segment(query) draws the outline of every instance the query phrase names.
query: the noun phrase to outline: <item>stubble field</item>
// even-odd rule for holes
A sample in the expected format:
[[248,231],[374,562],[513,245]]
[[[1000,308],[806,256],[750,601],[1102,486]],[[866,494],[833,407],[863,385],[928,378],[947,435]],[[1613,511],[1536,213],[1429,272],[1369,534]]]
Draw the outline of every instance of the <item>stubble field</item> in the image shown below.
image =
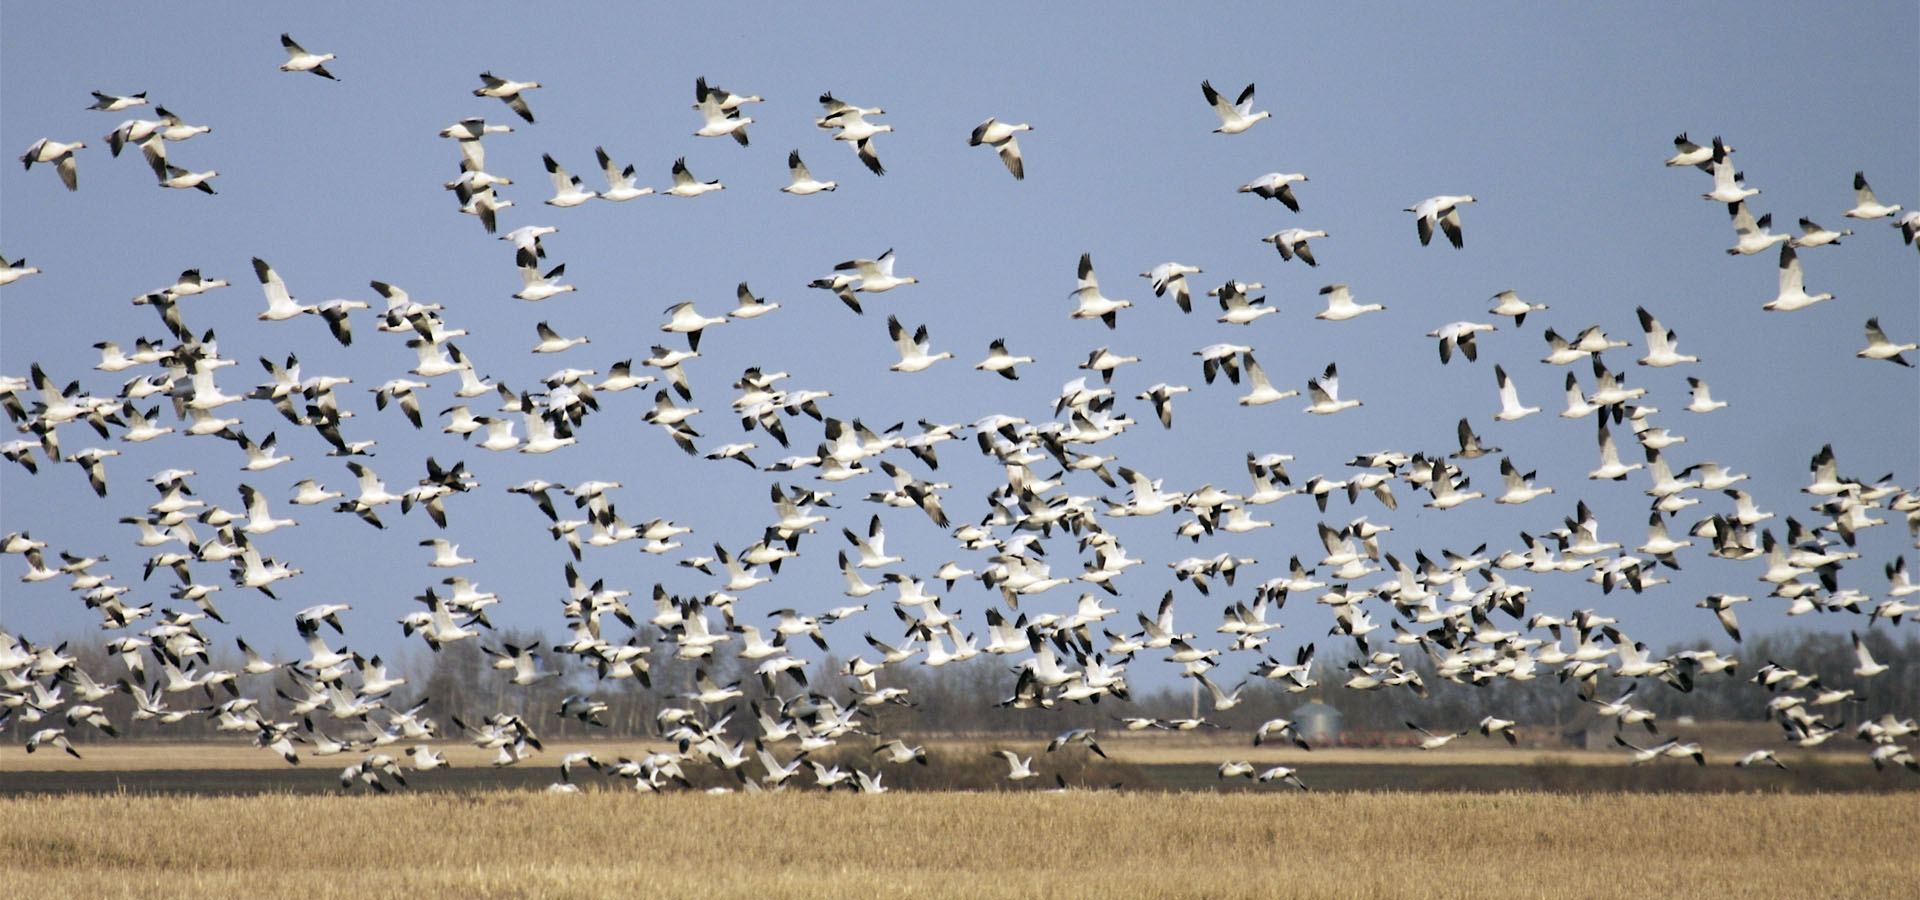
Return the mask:
[[0,850],[15,889],[32,896],[564,897],[569,896],[836,896],[1583,897],[1712,896],[1717,897],[1920,896],[1920,873],[1910,850],[1920,839],[1920,803],[1914,795],[1412,794],[1070,793],[707,796],[698,794],[467,792],[366,797],[37,796],[0,800]]

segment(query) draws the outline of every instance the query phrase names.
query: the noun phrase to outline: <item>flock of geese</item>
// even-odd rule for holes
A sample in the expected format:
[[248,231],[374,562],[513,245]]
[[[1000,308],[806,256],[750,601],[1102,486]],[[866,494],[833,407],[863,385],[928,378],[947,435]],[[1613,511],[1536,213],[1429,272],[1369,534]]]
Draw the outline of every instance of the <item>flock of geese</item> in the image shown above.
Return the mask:
[[[1098,448],[1139,423],[1123,404],[1173,430],[1175,397],[1195,391],[1233,391],[1244,408],[1301,396],[1275,383],[1249,346],[1225,341],[1192,350],[1201,384],[1129,384],[1131,356],[1098,347],[1056,396],[969,423],[873,429],[824,390],[793,387],[786,372],[742,371],[724,410],[691,406],[720,392],[697,372],[703,339],[746,342],[760,317],[800,315],[739,285],[734,309],[705,315],[691,301],[669,308],[649,357],[557,371],[537,386],[495,383],[453,341],[483,317],[372,280],[373,297],[306,303],[266,259],[252,259],[263,331],[308,316],[324,320],[339,345],[404,340],[419,364],[375,386],[263,356],[259,384],[192,320],[203,293],[247,291],[245,271],[190,269],[132,301],[157,313],[166,337],[94,344],[120,388],[102,392],[38,363],[0,383],[0,402],[22,436],[0,446],[15,478],[77,466],[147,558],[137,585],[114,578],[102,547],[51,547],[20,529],[0,549],[25,567],[7,603],[55,603],[64,586],[105,632],[110,669],[88,672],[66,647],[0,632],[0,725],[26,734],[25,749],[79,753],[69,733],[118,733],[101,702],[124,692],[137,719],[169,724],[204,715],[291,763],[339,755],[342,787],[386,791],[447,763],[436,742],[468,740],[512,766],[541,753],[538,717],[439,718],[426,698],[403,706],[384,661],[335,641],[386,628],[433,649],[468,640],[486,649],[502,691],[555,678],[551,655],[574,655],[596,675],[546,714],[604,725],[597,688],[633,678],[669,700],[657,723],[670,750],[607,762],[584,750],[561,759],[558,790],[577,790],[583,768],[649,791],[690,784],[689,769],[712,766],[752,791],[803,785],[882,792],[885,765],[926,764],[929,751],[873,730],[871,710],[915,700],[887,671],[998,655],[1007,663],[1001,706],[1033,711],[1127,696],[1129,666],[1163,660],[1204,689],[1215,712],[1239,705],[1252,678],[1301,695],[1322,686],[1425,694],[1427,676],[1480,685],[1558,676],[1607,716],[1664,739],[1644,747],[1619,738],[1634,762],[1706,758],[1698,744],[1660,731],[1638,698],[1710,678],[1749,677],[1773,690],[1767,711],[1790,746],[1812,747],[1850,730],[1878,765],[1914,768],[1912,717],[1844,723],[1844,700],[1808,674],[1702,649],[1658,657],[1606,610],[1529,614],[1528,573],[1584,573],[1601,591],[1655,589],[1661,569],[1712,557],[1736,583],[1757,577],[1767,595],[1715,593],[1699,601],[1738,643],[1737,606],[1760,599],[1897,626],[1920,608],[1903,558],[1856,562],[1855,533],[1893,520],[1920,536],[1920,490],[1848,476],[1830,448],[1813,456],[1805,491],[1813,512],[1775,516],[1726,464],[1669,462],[1679,422],[1626,380],[1633,344],[1592,327],[1568,336],[1546,328],[1544,366],[1565,368],[1565,419],[1593,422],[1596,489],[1645,492],[1646,541],[1606,540],[1584,499],[1562,526],[1498,551],[1381,547],[1392,522],[1330,513],[1331,504],[1375,504],[1385,520],[1410,493],[1436,512],[1479,501],[1520,505],[1558,493],[1459,419],[1456,445],[1361,453],[1344,472],[1294,477],[1286,454],[1246,452],[1243,489],[1169,484]],[[400,595],[306,604],[291,616],[307,654],[268,660],[226,624],[219,606],[299,596],[302,571],[279,502],[353,516],[378,529],[419,509],[436,525],[427,567],[459,573],[462,494],[502,490],[526,497],[525,513],[566,550],[565,637],[549,647],[516,646],[493,635],[487,609],[542,601],[489,593],[458,573],[439,578],[396,623]],[[560,453],[592,437],[596,417],[637,414],[686,453],[768,474],[769,516],[758,539],[728,548],[664,517],[623,517],[619,471],[490,486],[458,455]],[[1156,562],[1131,556],[1108,523],[1165,514],[1193,545],[1274,526],[1258,510],[1283,500],[1320,509],[1311,549],[1278,566],[1224,552],[1163,561],[1179,583],[1133,628],[1107,599],[1140,595]],[[1705,199],[1728,206],[1736,255],[1778,254],[1779,293],[1765,308],[1789,313],[1833,298],[1808,291],[1800,254],[1852,237],[1879,253],[1888,241],[1799,219],[1799,235],[1772,232],[1722,140],[1700,145],[1682,135],[1666,165],[1710,173]],[[516,129],[475,114],[440,132],[459,146],[458,208],[495,234],[515,179],[488,171],[484,139]],[[711,591],[681,597],[656,584],[648,601],[579,574],[586,557],[623,544],[709,577]],[[137,145],[163,186],[213,192],[214,176],[172,164],[168,147],[207,132],[154,105],[156,119],[127,118],[105,138],[113,153]],[[811,284],[862,316],[879,294],[916,285],[891,250],[841,262]],[[574,290],[547,251],[557,227],[527,223],[501,233],[523,277],[516,299],[539,303]],[[601,190],[544,155],[555,210],[656,193],[600,148]],[[826,95],[816,124],[879,177],[885,112]],[[845,600],[789,596],[764,621],[744,609],[801,556],[837,559]],[[697,80],[698,135],[747,145],[761,99]],[[1343,671],[1318,663],[1311,640],[1280,652],[1275,614],[1291,599],[1356,647]],[[936,567],[890,551],[887,522],[920,514],[951,534],[956,557]],[[1408,205],[1418,240],[1464,246],[1468,194],[1439,194]],[[1084,253],[1065,315],[1111,330],[1135,303],[1111,296]],[[923,325],[887,315],[899,373],[917,373],[955,358]],[[434,455],[411,460],[356,434],[355,416],[402,416],[434,443]],[[1225,326],[1246,326],[1274,313],[1257,283],[1230,280],[1210,290]],[[1492,322],[1458,321],[1432,330],[1441,365],[1476,365]],[[177,445],[181,464],[122,489],[117,443]],[[1201,83],[1222,135],[1242,135],[1269,118],[1249,84],[1233,100]],[[1303,412],[1329,417],[1359,407],[1333,362],[1304,384]],[[809,677],[808,649],[829,650],[825,627],[848,620],[868,632],[841,672]],[[1034,128],[988,118],[965,139],[993,149],[1015,180],[1027,177],[1017,136]],[[1888,220],[1914,245],[1920,212],[1882,203],[1858,173],[1848,220]],[[1673,333],[1642,307],[1639,367],[1690,366]],[[1152,293],[1191,314],[1197,265],[1143,264]],[[542,85],[482,72],[474,96],[501,100],[526,129],[537,121],[528,95]],[[1312,205],[1307,175],[1272,172],[1238,188],[1297,212]],[[961,498],[935,473],[976,452],[1002,479],[984,496]],[[77,141],[40,139],[21,157],[78,190]],[[334,80],[338,58],[283,37],[284,71]],[[1093,728],[1063,732],[1044,751],[1062,770],[1103,751]],[[1266,236],[1285,264],[1314,265],[1319,229],[1287,228]],[[1913,350],[1867,318],[1859,358],[1908,366]],[[1508,355],[1492,367],[1503,423],[1531,417]],[[338,461],[292,467],[275,428],[311,431]],[[1334,283],[1315,318],[1336,323],[1385,310]],[[1013,381],[1035,360],[1001,339],[972,368]],[[1295,768],[1226,760],[1217,774],[1307,788]],[[540,322],[533,354],[583,354],[599,346]],[[1517,327],[1547,307],[1502,290],[1487,313]],[[873,768],[825,766],[809,757],[842,743],[873,747]],[[941,596],[966,580],[986,586],[996,604],[966,616]],[[726,187],[694,176],[681,157],[663,194],[688,199]],[[793,196],[831,192],[793,150],[786,156]],[[690,682],[651,684],[652,661],[667,655],[691,665]],[[146,94],[95,95],[94,110],[116,114],[148,106]],[[1033,757],[999,749],[1009,783],[1038,777]],[[1201,728],[1202,716],[1174,721],[1122,717],[1121,730]],[[1250,738],[1309,744],[1289,720],[1273,719]],[[1511,743],[1526,724],[1487,715],[1478,733]],[[1707,415],[1724,405],[1695,377],[1685,411]],[[0,284],[62,276],[0,259]],[[739,709],[746,691],[726,671],[757,676],[770,700]],[[733,420],[759,439],[716,443],[702,432]],[[1489,495],[1468,474],[1496,457],[1502,491]],[[1203,602],[1226,606],[1211,634],[1189,632]],[[1428,750],[1466,736],[1407,723]],[[1855,633],[1859,678],[1887,671]],[[1631,683],[1614,699],[1594,696],[1603,674]],[[855,514],[845,498],[862,496],[887,514]],[[283,719],[257,699],[271,692],[290,701]],[[1735,765],[1782,764],[1761,748]]]

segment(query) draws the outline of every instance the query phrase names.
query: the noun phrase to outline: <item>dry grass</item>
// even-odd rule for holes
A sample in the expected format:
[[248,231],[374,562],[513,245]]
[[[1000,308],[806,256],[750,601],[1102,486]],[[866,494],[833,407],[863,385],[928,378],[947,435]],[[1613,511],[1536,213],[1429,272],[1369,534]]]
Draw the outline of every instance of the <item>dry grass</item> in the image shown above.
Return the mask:
[[477,897],[666,896],[1144,896],[1487,897],[1713,896],[1717,897],[1920,896],[1920,871],[1904,849],[1920,841],[1920,801],[1913,796],[1306,794],[987,794],[707,796],[601,792],[578,795],[491,792],[380,797],[249,797],[45,796],[0,800],[0,854],[22,896],[446,896]]

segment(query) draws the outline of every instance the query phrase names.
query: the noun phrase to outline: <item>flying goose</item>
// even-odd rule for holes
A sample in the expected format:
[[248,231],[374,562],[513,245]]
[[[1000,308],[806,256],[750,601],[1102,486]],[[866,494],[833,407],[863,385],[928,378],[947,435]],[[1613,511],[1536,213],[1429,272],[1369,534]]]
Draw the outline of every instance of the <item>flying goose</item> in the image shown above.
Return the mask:
[[788,156],[788,164],[791,180],[787,186],[782,187],[781,191],[800,196],[808,195],[824,191],[834,191],[837,187],[837,181],[820,181],[815,178],[802,160],[797,150],[791,150]]
[[1636,307],[1636,313],[1646,339],[1647,353],[1637,360],[1638,364],[1653,367],[1665,367],[1686,363],[1698,362],[1698,357],[1680,354],[1675,347],[1677,338],[1674,332],[1665,328],[1643,307]]
[[562,208],[578,206],[598,196],[597,192],[585,189],[579,176],[572,176],[552,158],[551,154],[543,154],[542,160],[554,186],[555,196],[543,202],[549,205]]
[[1421,750],[1433,750],[1444,746],[1456,738],[1463,736],[1468,732],[1436,733],[1424,728],[1413,722],[1409,721],[1405,723],[1408,728],[1420,733],[1423,737],[1419,745]]
[[1737,172],[1727,157],[1728,149],[1716,138],[1714,144],[1711,172],[1713,176],[1714,186],[1710,192],[1703,194],[1704,199],[1730,204],[1736,203],[1761,192],[1757,189],[1746,188],[1741,182],[1743,173]]
[[1503,290],[1492,297],[1496,304],[1489,310],[1490,314],[1514,317],[1516,327],[1524,323],[1524,319],[1529,312],[1540,311],[1548,308],[1547,304],[1536,304],[1523,300],[1512,290]]
[[523,91],[542,87],[538,81],[523,82],[497,78],[488,71],[479,74],[484,86],[473,90],[473,96],[494,97],[502,100],[522,118],[529,123],[534,123],[534,117],[522,93]]
[[86,108],[100,111],[115,112],[139,105],[144,105],[148,103],[147,92],[143,91],[136,94],[125,96],[111,95],[98,91],[91,91],[92,95],[95,99],[95,103]]
[[536,353],[556,353],[590,342],[590,337],[584,336],[570,338],[562,336],[551,328],[544,320],[535,325],[540,340],[530,351]]
[[324,64],[337,58],[335,54],[314,54],[306,50],[291,38],[289,34],[283,33],[279,39],[289,59],[278,67],[281,71],[294,72],[309,72],[331,80],[339,80],[325,69]]
[[1283,260],[1290,260],[1297,256],[1310,266],[1318,266],[1307,243],[1310,239],[1327,237],[1328,233],[1323,230],[1310,230],[1298,228],[1288,228],[1261,238],[1261,242],[1273,243]]
[[1840,238],[1852,235],[1852,229],[1837,231],[1824,228],[1806,217],[1801,217],[1798,223],[1802,230],[1802,235],[1791,240],[1792,245],[1798,248],[1810,247],[1831,244],[1839,244]]
[[195,172],[173,166],[166,166],[165,176],[159,180],[158,185],[165,188],[184,189],[197,189],[210,195],[218,193],[207,182],[220,173],[215,169],[202,172]]
[[703,126],[692,135],[703,137],[719,137],[732,136],[742,147],[750,144],[745,128],[755,121],[738,113],[741,103],[759,101],[758,97],[749,99],[715,88],[709,88],[703,76],[696,80],[696,102],[693,107],[702,114]]
[[1246,285],[1230,280],[1218,292],[1218,302],[1224,314],[1216,320],[1221,323],[1245,325],[1267,315],[1279,312],[1278,308],[1264,305],[1265,297],[1249,297]]
[[1889,340],[1881,328],[1878,317],[1871,317],[1866,321],[1865,332],[1868,346],[1856,352],[1856,357],[1877,360],[1889,360],[1903,366],[1911,367],[1914,365],[1900,354],[1920,348],[1916,343],[1896,344]]
[[1833,298],[1834,294],[1826,293],[1810,295],[1804,290],[1804,274],[1796,253],[1791,244],[1782,244],[1780,254],[1778,283],[1779,289],[1776,298],[1763,305],[1764,309],[1771,311],[1796,311]]
[[1785,234],[1774,234],[1769,231],[1771,220],[1770,213],[1754,219],[1744,200],[1730,204],[1729,211],[1737,238],[1736,245],[1724,251],[1729,255],[1753,255],[1764,251],[1774,245],[1788,242],[1792,236]]
[[1844,213],[1846,217],[1862,219],[1872,219],[1890,216],[1902,209],[1901,204],[1885,205],[1878,202],[1873,191],[1865,178],[1863,172],[1856,172],[1853,183],[1856,202],[1855,206]]
[[997,338],[990,343],[988,356],[973,367],[978,370],[995,372],[1008,380],[1017,380],[1018,376],[1015,370],[1016,365],[1033,363],[1034,359],[1030,356],[1015,356],[1007,350],[1004,338]]
[[623,169],[615,163],[602,147],[596,146],[595,151],[596,159],[603,172],[608,185],[606,190],[599,192],[600,198],[614,202],[620,202],[655,193],[652,187],[636,187],[635,167],[630,164]]
[[1422,200],[1404,210],[1415,214],[1417,230],[1422,246],[1428,245],[1436,226],[1443,232],[1455,248],[1463,247],[1463,239],[1457,207],[1462,204],[1476,202],[1476,198],[1471,195],[1441,195]]
[[1519,420],[1540,411],[1540,407],[1528,407],[1522,405],[1517,395],[1517,390],[1513,382],[1501,365],[1495,364],[1495,372],[1501,406],[1501,411],[1494,416],[1495,420],[1506,422]]
[[1209,81],[1203,80],[1202,88],[1203,96],[1221,120],[1221,127],[1214,129],[1215,133],[1237,134],[1245,131],[1258,121],[1272,116],[1269,111],[1253,112],[1252,107],[1256,86],[1250,82],[1235,100],[1230,102],[1213,88]]
[[41,274],[41,269],[28,266],[24,257],[10,261],[0,256],[0,285],[6,285],[30,275]]
[[[835,140],[847,141],[861,161],[876,175],[885,175],[885,169],[879,159],[872,142],[875,135],[894,131],[891,124],[877,124],[866,121],[865,115],[877,115],[885,111],[877,108],[865,109],[839,104],[839,108],[815,123],[821,127],[839,129],[833,136]],[[831,106],[839,101],[828,102],[831,95],[822,95],[822,105]]]
[[1475,338],[1476,333],[1483,331],[1489,332],[1497,329],[1492,324],[1458,321],[1441,326],[1433,331],[1428,332],[1426,336],[1438,339],[1438,352],[1443,365],[1449,362],[1456,347],[1470,361],[1477,361],[1477,344]]
[[[1336,363],[1330,363],[1318,379],[1310,379],[1308,385],[1309,395],[1313,403],[1304,410],[1317,415],[1326,415],[1363,405],[1362,401],[1356,399],[1342,400],[1339,396],[1339,379]],[[1251,372],[1252,366],[1250,357],[1248,365]]]
[[1308,791],[1307,786],[1297,777],[1297,769],[1281,765],[1269,768],[1257,774],[1255,780],[1263,783],[1277,780],[1291,784],[1303,791]]
[[1726,147],[1717,136],[1712,143],[1706,146],[1699,145],[1691,141],[1684,131],[1674,139],[1676,153],[1665,161],[1665,166],[1693,166],[1704,171],[1710,171],[1712,162],[1718,155],[1734,152],[1734,148]]
[[1108,299],[1101,294],[1097,278],[1090,261],[1090,253],[1083,253],[1077,268],[1077,285],[1072,294],[1078,306],[1069,316],[1078,319],[1101,319],[1111,330],[1117,326],[1117,311],[1132,306],[1131,301]]
[[909,373],[923,371],[940,360],[952,358],[953,354],[949,350],[931,354],[927,326],[922,324],[910,335],[896,317],[890,315],[888,321],[888,333],[900,354],[900,361],[888,367],[894,371]]
[[695,179],[687,168],[684,156],[676,159],[672,169],[673,186],[665,191],[666,194],[677,197],[693,197],[713,191],[723,190],[725,186],[718,180],[702,182]]
[[77,191],[77,166],[73,153],[87,145],[83,142],[62,143],[43,138],[33,143],[19,159],[28,171],[35,162],[54,164],[63,182],[69,191]]
[[1315,314],[1315,318],[1328,321],[1346,321],[1368,312],[1385,310],[1385,306],[1381,304],[1360,304],[1355,301],[1347,284],[1331,284],[1320,289],[1319,293],[1326,298],[1326,308]]
[[262,259],[256,257],[251,260],[269,307],[256,317],[263,321],[282,321],[317,312],[317,306],[299,304],[290,295],[284,281],[272,267]]
[[1292,183],[1303,183],[1309,181],[1308,177],[1302,174],[1272,172],[1263,175],[1239,187],[1236,192],[1251,192],[1262,198],[1278,200],[1293,212],[1299,212],[1299,205],[1291,187]]
[[1201,273],[1201,268],[1174,262],[1159,263],[1147,272],[1141,273],[1141,277],[1149,278],[1156,296],[1164,297],[1170,289],[1177,303],[1183,312],[1191,312],[1191,293],[1184,275]]
[[1298,395],[1299,391],[1291,390],[1282,391],[1275,389],[1262,367],[1257,362],[1251,352],[1240,353],[1241,366],[1247,371],[1251,391],[1237,400],[1240,406],[1253,406],[1267,404]]
[[564,273],[565,264],[558,265],[543,275],[539,270],[537,257],[534,252],[526,249],[518,249],[515,261],[523,282],[523,288],[514,294],[515,298],[531,302],[536,302],[564,293],[576,290],[576,286],[559,284],[559,280]]
[[991,117],[974,128],[968,140],[968,146],[988,145],[994,148],[1007,168],[1017,180],[1024,180],[1024,166],[1016,136],[1017,132],[1033,130],[1030,124],[1011,124],[1000,122]]
[[876,259],[856,259],[844,261],[833,266],[835,272],[855,272],[858,279],[857,284],[852,286],[852,290],[869,293],[884,292],[903,285],[918,283],[918,279],[910,276],[895,276],[894,271],[895,258],[894,249],[890,248]]

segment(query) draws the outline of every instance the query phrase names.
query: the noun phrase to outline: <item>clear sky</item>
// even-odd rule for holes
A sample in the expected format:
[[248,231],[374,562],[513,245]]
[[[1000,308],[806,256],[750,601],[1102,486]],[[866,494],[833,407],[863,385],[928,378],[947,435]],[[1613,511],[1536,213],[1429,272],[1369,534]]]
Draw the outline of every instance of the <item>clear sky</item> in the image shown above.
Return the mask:
[[[1323,516],[1302,496],[1255,510],[1276,527],[1189,544],[1170,534],[1182,516],[1103,520],[1145,564],[1120,578],[1125,623],[1174,587],[1182,629],[1210,634],[1222,605],[1321,549],[1314,524],[1386,523],[1385,550],[1512,549],[1591,504],[1605,540],[1644,540],[1647,475],[1595,483],[1594,420],[1562,420],[1564,368],[1542,364],[1547,327],[1569,336],[1592,324],[1634,344],[1604,357],[1687,442],[1666,452],[1675,469],[1710,459],[1741,473],[1778,533],[1788,515],[1809,523],[1808,458],[1831,443],[1846,475],[1920,484],[1920,383],[1912,369],[1854,358],[1870,315],[1901,342],[1920,337],[1916,255],[1884,221],[1848,221],[1853,173],[1863,169],[1884,202],[1920,205],[1920,11],[1909,1],[1848,5],[1843,13],[1806,4],[1377,4],[1041,5],[759,4],[675,17],[663,7],[474,4],[223,4],[158,14],[145,4],[6,4],[0,17],[0,145],[14,157],[39,138],[86,141],[74,194],[46,167],[0,167],[0,254],[45,270],[0,289],[0,373],[23,377],[36,361],[58,382],[109,395],[133,373],[97,373],[95,342],[164,334],[154,313],[128,303],[194,267],[234,285],[181,303],[191,327],[217,331],[229,394],[267,380],[255,360],[298,354],[306,373],[346,375],[347,437],[379,440],[369,464],[397,491],[424,474],[424,457],[467,462],[482,488],[450,502],[450,528],[388,510],[380,532],[349,515],[286,502],[300,477],[352,491],[345,464],[259,401],[232,406],[255,439],[275,431],[293,464],[250,474],[232,443],[177,434],[136,446],[63,425],[64,447],[113,446],[107,498],[95,498],[77,466],[0,467],[0,527],[94,556],[139,598],[167,605],[164,573],[143,585],[130,517],[155,498],[143,479],[163,467],[193,467],[199,497],[237,509],[243,480],[301,522],[258,543],[303,572],[270,599],[228,586],[219,638],[295,653],[294,609],[350,601],[348,638],[357,649],[392,652],[413,596],[443,577],[417,542],[443,534],[480,561],[459,571],[505,598],[494,623],[561,634],[566,554],[530,502],[504,489],[525,479],[620,481],[616,505],[632,523],[662,516],[695,528],[681,554],[748,545],[772,518],[767,485],[816,482],[687,456],[641,419],[651,391],[607,395],[572,447],[544,457],[492,453],[374,407],[369,389],[406,373],[415,355],[363,311],[344,349],[315,317],[269,323],[248,259],[267,259],[303,302],[339,297],[382,303],[367,283],[382,280],[436,304],[481,372],[521,390],[561,366],[599,369],[684,340],[657,331],[671,303],[722,314],[742,280],[782,309],[710,330],[690,364],[703,447],[753,439],[759,465],[816,444],[819,424],[792,418],[792,452],[727,416],[732,383],[748,365],[792,374],[785,386],[832,391],[820,408],[844,420],[967,423],[994,412],[1047,421],[1058,389],[1096,346],[1143,357],[1113,381],[1120,408],[1141,423],[1094,449],[1178,489],[1247,490],[1246,453],[1291,453],[1293,477],[1347,478],[1353,455],[1379,450],[1450,452],[1461,416],[1504,452],[1462,464],[1486,499],[1440,513],[1398,483],[1399,511],[1339,498]],[[1595,606],[1653,646],[1719,633],[1697,601],[1710,591],[1756,595],[1740,613],[1749,630],[1865,626],[1846,616],[1789,620],[1752,563],[1711,559],[1697,545],[1646,595],[1605,595],[1576,576],[1516,574],[1545,612]],[[913,511],[862,503],[880,474],[834,485],[838,510],[773,582],[742,595],[746,620],[787,605],[816,613],[844,602],[834,556],[877,510],[907,574],[986,564]],[[1777,232],[1805,217],[1859,234],[1803,253],[1808,289],[1838,298],[1797,313],[1763,312],[1776,290],[1776,254],[1728,257],[1734,234],[1704,172],[1660,165],[1683,130],[1702,142],[1722,134]],[[522,303],[512,254],[443,190],[461,155],[437,130],[470,115],[516,127],[486,140],[488,170],[513,179],[500,229],[554,224],[548,256],[577,292]],[[159,189],[136,151],[110,158],[103,135],[154,108],[90,112],[90,90],[147,96],[211,132],[167,148],[181,166],[218,170],[217,195]],[[1305,415],[1306,398],[1242,409],[1234,385],[1204,385],[1193,350],[1221,340],[1250,345],[1280,388],[1295,388],[1338,361],[1342,393],[1366,404],[1330,417]],[[597,188],[596,145],[661,189],[677,156],[726,191],[551,208],[543,152]],[[95,618],[60,581],[24,585],[17,555],[0,564],[0,624],[38,640],[94,634]],[[1220,324],[1205,298],[1186,316],[1136,275],[1169,259],[1200,266],[1195,295],[1230,279],[1262,282],[1276,313],[1245,327]],[[588,551],[582,572],[645,597],[655,581],[690,595],[720,582],[628,545]],[[891,453],[918,476],[951,483],[945,505],[956,521],[978,520],[1003,470],[964,441],[943,445],[939,471]],[[891,247],[918,284],[868,298],[861,317],[806,282]],[[886,111],[879,178],[814,123],[821,91]],[[695,77],[751,95],[751,146],[693,135]],[[1914,544],[1893,513],[1864,535],[1841,585],[1884,597],[1882,566]],[[1467,194],[1464,249],[1419,245],[1407,207],[1434,194]],[[1203,597],[1171,576],[1168,561],[1225,551],[1259,560],[1238,587]],[[1080,254],[1090,253],[1107,296],[1133,300],[1114,328],[1068,318]],[[1203,78],[1230,94],[1252,81],[1272,119],[1228,136],[1200,96]],[[890,373],[889,313],[957,356],[921,374]],[[1024,124],[1025,181],[965,138],[987,116]],[[1477,361],[1441,365],[1427,331],[1456,320],[1494,322]],[[1655,313],[1699,364],[1647,370],[1634,307]],[[1341,324],[1314,320],[1319,287],[1339,281],[1387,310]],[[528,81],[536,125],[473,93],[481,70]],[[1495,507],[1502,454],[1558,492],[1521,507]],[[879,604],[828,632],[843,656],[900,626]],[[1271,650],[1325,637],[1328,611],[1295,597]],[[1234,188],[1270,171],[1306,173],[1297,213]],[[1315,268],[1281,260],[1260,237],[1290,226],[1322,230]],[[970,369],[995,337],[1035,359],[1016,383]],[[319,54],[340,81],[279,71],[283,30]],[[838,191],[804,198],[779,193],[793,148]],[[1499,424],[1493,364],[1502,363],[1538,416]],[[1189,386],[1167,431],[1133,395],[1161,381]],[[963,582],[945,600],[976,632],[998,592]],[[1517,326],[1486,311],[1503,288],[1552,307]],[[554,357],[529,354],[539,321],[593,341]],[[1689,374],[1731,405],[1706,416],[1685,412]],[[1705,493],[1671,521],[1676,534],[1731,501]],[[1059,536],[1045,544],[1056,572],[1076,574],[1083,558]],[[1023,607],[1064,613],[1080,590],[1068,585]],[[428,415],[452,405],[453,378],[422,392]],[[1086,474],[1071,474],[1068,492],[1124,498]],[[1141,658],[1136,684],[1171,679],[1175,666]],[[1614,430],[1629,463],[1641,457],[1623,426]],[[225,583],[221,566],[199,564],[197,580]]]

